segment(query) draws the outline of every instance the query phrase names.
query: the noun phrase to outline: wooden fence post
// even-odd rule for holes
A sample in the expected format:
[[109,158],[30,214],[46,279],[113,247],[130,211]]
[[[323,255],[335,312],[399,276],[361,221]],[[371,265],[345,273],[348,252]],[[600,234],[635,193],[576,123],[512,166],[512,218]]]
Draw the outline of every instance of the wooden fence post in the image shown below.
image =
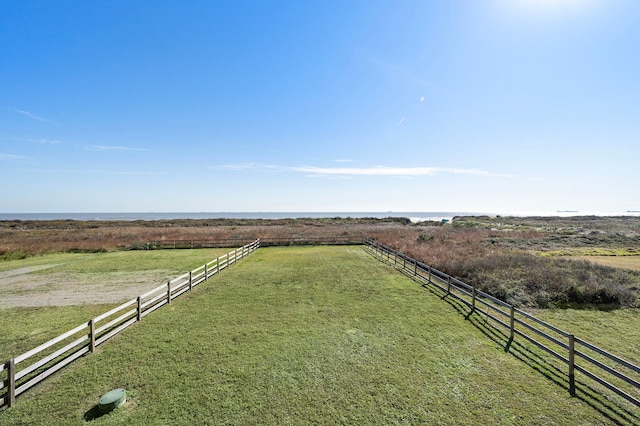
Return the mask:
[[95,326],[95,321],[96,320],[92,319],[89,321],[90,333],[90,351],[92,354],[95,350],[96,345]]
[[140,321],[142,317],[142,305],[141,298],[139,295],[137,298],[137,321]]
[[515,310],[514,305],[511,305],[510,310],[510,338],[511,342],[514,338],[515,334]]
[[171,281],[168,281],[167,286],[167,303],[170,304],[171,302]]
[[417,276],[417,259],[414,259],[414,276]]
[[575,385],[575,339],[574,335],[569,335],[569,357],[568,361],[569,373],[569,388],[571,396],[575,396],[576,392]]
[[[192,290],[193,286],[192,279],[192,271],[189,271],[189,290]],[[206,267],[206,264],[205,265]]]
[[428,283],[431,283],[432,279],[432,270],[431,266],[428,266]]
[[447,293],[447,297],[450,293],[452,278],[449,274],[448,276],[448,280]]
[[208,278],[208,267],[206,263],[205,263],[204,267],[205,271],[204,279],[207,280]]
[[220,271],[220,257],[217,257],[216,260],[216,265],[217,273],[221,272]]
[[7,380],[8,380],[7,403],[8,407],[12,407],[15,403],[15,376],[16,370],[15,363],[15,359],[11,358],[8,362],[8,375]]

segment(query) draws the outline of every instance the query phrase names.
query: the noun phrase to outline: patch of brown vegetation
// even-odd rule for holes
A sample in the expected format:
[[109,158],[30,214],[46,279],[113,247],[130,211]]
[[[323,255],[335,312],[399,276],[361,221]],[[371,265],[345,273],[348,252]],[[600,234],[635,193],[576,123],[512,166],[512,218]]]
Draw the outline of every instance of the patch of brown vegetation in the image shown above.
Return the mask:
[[539,253],[582,247],[640,250],[640,217],[530,218],[494,217],[455,217],[451,224],[432,222],[412,224],[406,219],[345,218],[269,220],[233,219],[151,221],[0,221],[0,256],[7,258],[56,251],[97,251],[140,248],[150,241],[251,240],[257,238],[309,238],[342,236],[357,237],[368,236],[516,305],[541,307],[580,304],[618,306],[637,306],[640,293],[640,272],[603,267],[591,263],[540,257]]

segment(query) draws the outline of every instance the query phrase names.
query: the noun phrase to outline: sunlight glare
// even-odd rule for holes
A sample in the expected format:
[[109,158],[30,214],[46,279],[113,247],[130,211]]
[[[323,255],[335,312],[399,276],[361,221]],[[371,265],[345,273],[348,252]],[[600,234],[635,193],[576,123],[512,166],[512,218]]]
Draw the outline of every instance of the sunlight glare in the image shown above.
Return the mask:
[[500,12],[511,18],[538,19],[566,19],[580,17],[593,14],[603,2],[602,0],[496,0],[495,5]]

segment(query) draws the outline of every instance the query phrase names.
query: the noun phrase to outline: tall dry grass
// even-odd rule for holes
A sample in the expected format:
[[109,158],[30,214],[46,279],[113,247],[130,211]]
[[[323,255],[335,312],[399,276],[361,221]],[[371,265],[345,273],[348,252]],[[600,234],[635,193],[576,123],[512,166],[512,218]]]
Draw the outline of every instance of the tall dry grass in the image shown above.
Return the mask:
[[[244,220],[196,220],[116,222],[66,221],[0,222],[0,256],[6,259],[57,251],[97,251],[118,250],[143,247],[149,242],[194,241],[247,239],[332,237],[339,236],[361,237],[368,236],[515,305],[536,307],[581,305],[612,306],[638,306],[640,291],[640,272],[604,267],[583,261],[579,262],[538,256],[541,251],[576,244],[575,235],[530,227],[498,229],[487,226],[438,226],[434,223],[412,225],[403,220],[357,219],[328,219]],[[587,235],[581,238],[579,244],[603,244],[608,241],[596,233],[591,241]],[[620,238],[615,238],[612,243],[620,244]]]

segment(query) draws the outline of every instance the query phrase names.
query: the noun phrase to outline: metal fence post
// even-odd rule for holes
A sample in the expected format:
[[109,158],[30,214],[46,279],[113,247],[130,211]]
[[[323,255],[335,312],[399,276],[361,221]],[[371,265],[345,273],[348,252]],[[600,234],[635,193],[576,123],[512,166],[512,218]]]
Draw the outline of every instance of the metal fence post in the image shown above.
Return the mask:
[[207,280],[208,278],[208,267],[206,263],[205,263],[204,267],[205,271],[204,279]]
[[569,390],[571,396],[575,396],[576,392],[575,385],[575,339],[574,335],[569,335],[569,357],[568,361],[569,373]]
[[472,314],[475,310],[476,306],[476,289],[474,286],[472,289],[472,308],[471,312]]
[[452,277],[449,274],[448,276],[448,280],[447,293],[448,296],[450,293]]
[[515,310],[514,305],[511,305],[510,310],[510,340],[514,340],[515,330]]
[[[192,290],[193,286],[192,279],[192,271],[189,271],[189,290]],[[206,267],[206,264],[205,265]]]
[[432,279],[432,270],[431,266],[428,266],[428,282],[431,283]]
[[167,286],[167,303],[170,304],[171,302],[171,281],[168,281]]
[[137,321],[140,321],[142,317],[142,305],[141,298],[139,295],[137,298]]

